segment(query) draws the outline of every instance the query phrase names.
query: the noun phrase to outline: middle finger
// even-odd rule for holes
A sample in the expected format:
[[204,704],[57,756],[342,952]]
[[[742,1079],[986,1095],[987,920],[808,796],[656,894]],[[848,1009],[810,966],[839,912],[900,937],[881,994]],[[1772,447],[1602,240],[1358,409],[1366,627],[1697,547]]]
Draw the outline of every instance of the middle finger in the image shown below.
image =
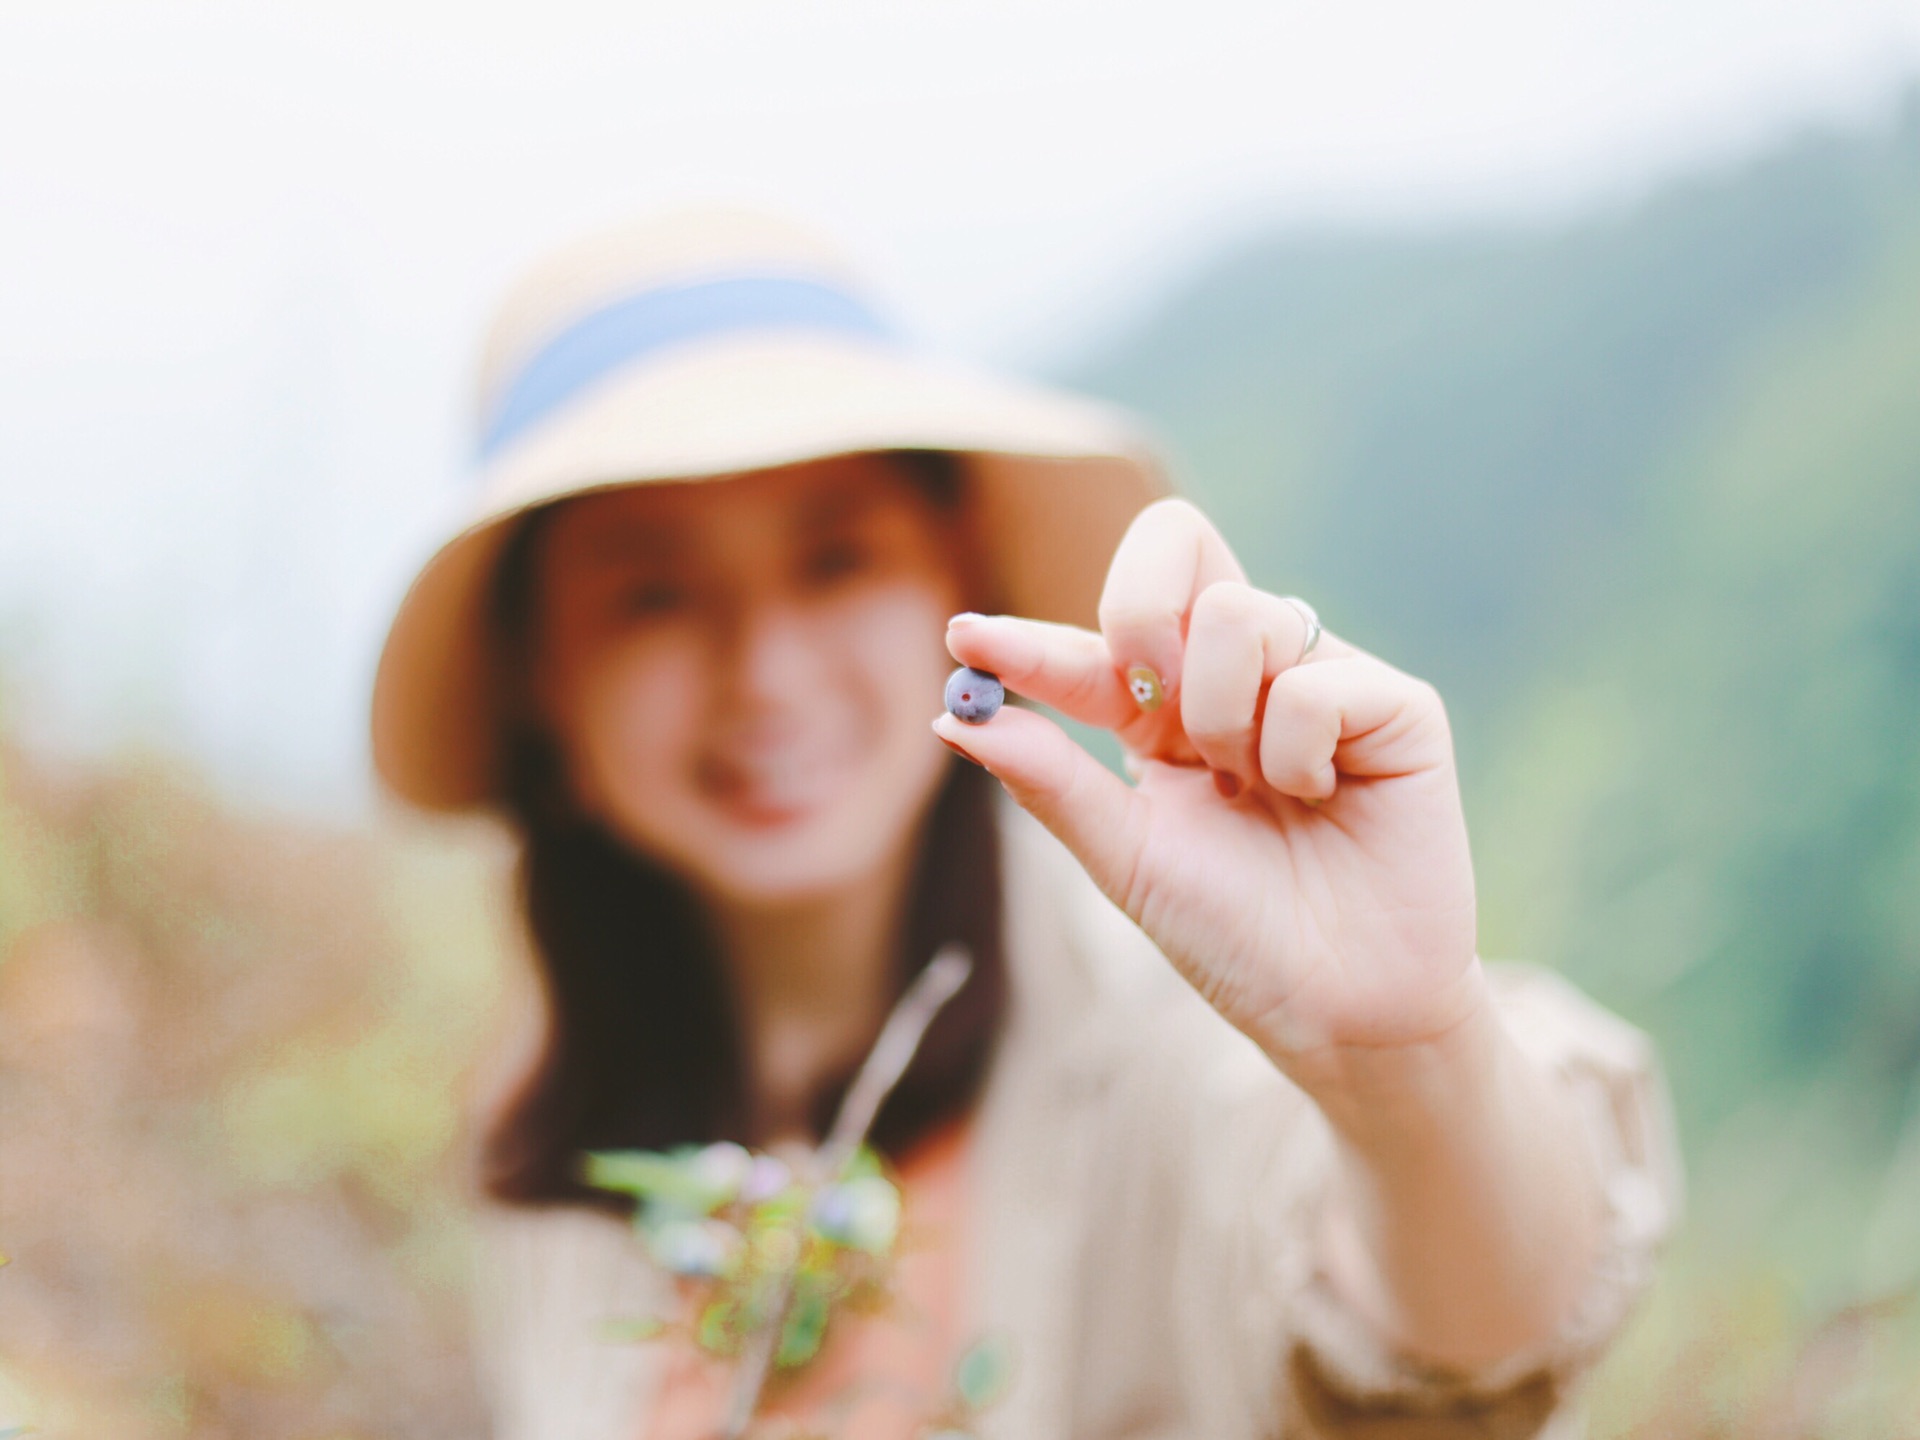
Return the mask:
[[1245,582],[1245,574],[1221,535],[1198,509],[1182,499],[1159,501],[1139,513],[1123,538],[1110,565],[1099,608],[1100,627],[1118,668],[1134,682],[1144,670],[1152,679],[1134,693],[1144,709],[1155,709],[1180,689],[1187,615],[1198,594],[1218,581]]

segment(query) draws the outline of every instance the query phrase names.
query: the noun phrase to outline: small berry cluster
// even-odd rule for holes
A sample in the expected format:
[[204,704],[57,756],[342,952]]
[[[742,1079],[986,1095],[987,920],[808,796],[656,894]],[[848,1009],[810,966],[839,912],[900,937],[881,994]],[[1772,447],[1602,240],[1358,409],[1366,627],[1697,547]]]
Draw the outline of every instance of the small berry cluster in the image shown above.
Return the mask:
[[[777,1370],[796,1371],[820,1353],[831,1317],[841,1310],[875,1312],[891,1301],[887,1274],[900,1227],[901,1196],[872,1150],[863,1146],[835,1182],[809,1187],[779,1158],[722,1142],[667,1151],[591,1152],[582,1170],[590,1185],[636,1198],[635,1230],[652,1261],[677,1278],[691,1316],[679,1321],[649,1317],[615,1321],[605,1328],[609,1339],[655,1340],[680,1335],[714,1356],[738,1360],[757,1331],[773,1323],[784,1295],[786,1308],[772,1362]],[[920,1440],[975,1440],[982,1412],[1002,1398],[1012,1378],[1013,1356],[1006,1340],[992,1336],[974,1343],[956,1360],[946,1394],[935,1401],[919,1432]]]
[[[864,1148],[841,1177],[823,1186],[804,1183],[785,1162],[729,1142],[667,1151],[598,1152],[588,1155],[584,1175],[590,1185],[638,1199],[634,1227],[652,1261],[680,1279],[694,1303],[688,1334],[708,1353],[735,1358],[749,1336],[771,1323],[780,1292],[791,1276],[792,1291],[774,1358],[777,1369],[794,1369],[813,1358],[824,1340],[830,1316],[843,1301],[856,1309],[877,1307],[885,1299],[890,1257],[899,1229],[901,1193],[882,1173],[877,1155]],[[638,1321],[626,1330],[634,1339],[675,1329],[667,1320]]]

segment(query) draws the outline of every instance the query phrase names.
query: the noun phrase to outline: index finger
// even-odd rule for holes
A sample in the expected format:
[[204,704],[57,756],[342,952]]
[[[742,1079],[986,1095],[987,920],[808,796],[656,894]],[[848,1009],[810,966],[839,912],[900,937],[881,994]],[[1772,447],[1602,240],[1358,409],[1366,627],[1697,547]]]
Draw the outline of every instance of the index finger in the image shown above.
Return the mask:
[[946,636],[950,653],[962,663],[995,674],[1014,692],[1049,706],[1072,719],[1117,732],[1141,717],[1101,634],[1076,627],[1009,616],[987,616],[969,613],[952,617]]
[[[1197,596],[1218,581],[1246,582],[1246,575],[1219,532],[1197,508],[1183,499],[1168,499],[1152,504],[1138,514],[1122,539],[1110,565],[1099,607],[1100,627],[1117,669],[1131,677],[1141,667],[1151,672],[1160,698],[1169,697],[1178,687],[1183,660],[1185,621]],[[1160,700],[1141,698],[1142,707],[1153,708]]]

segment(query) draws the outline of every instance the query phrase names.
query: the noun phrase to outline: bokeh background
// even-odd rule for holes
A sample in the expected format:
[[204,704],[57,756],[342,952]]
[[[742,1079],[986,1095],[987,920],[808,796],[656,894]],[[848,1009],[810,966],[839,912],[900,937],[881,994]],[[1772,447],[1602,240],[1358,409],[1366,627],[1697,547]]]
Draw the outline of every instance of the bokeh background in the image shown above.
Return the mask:
[[429,826],[383,805],[369,780],[362,731],[372,662],[390,607],[465,484],[469,386],[487,308],[517,267],[552,241],[677,200],[770,204],[843,236],[901,319],[939,346],[1114,396],[1149,417],[1260,583],[1309,595],[1338,630],[1439,684],[1454,712],[1482,886],[1485,953],[1552,963],[1658,1037],[1676,1089],[1692,1205],[1663,1282],[1595,1384],[1599,1436],[1920,1435],[1920,20],[1913,0],[1600,0],[1136,5],[1071,1],[472,5],[0,4],[0,1253],[0,1420],[70,1437],[454,1437],[480,1433],[463,1344],[462,1100],[514,1004],[507,851],[485,827]]

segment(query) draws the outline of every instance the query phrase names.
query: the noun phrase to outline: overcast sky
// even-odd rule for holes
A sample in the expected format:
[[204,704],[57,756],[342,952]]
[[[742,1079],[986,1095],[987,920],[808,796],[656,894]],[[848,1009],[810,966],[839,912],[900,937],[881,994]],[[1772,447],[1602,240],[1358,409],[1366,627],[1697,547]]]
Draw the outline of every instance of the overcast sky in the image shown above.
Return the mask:
[[13,674],[0,705],[41,743],[87,749],[146,734],[209,760],[232,789],[302,806],[349,807],[365,793],[362,730],[370,662],[390,606],[460,487],[473,353],[493,297],[521,263],[557,238],[674,200],[721,196],[772,204],[839,232],[910,327],[967,355],[1023,366],[1058,362],[1111,334],[1212,246],[1254,224],[1333,220],[1422,225],[1487,214],[1543,219],[1630,197],[1665,174],[1734,159],[1808,119],[1873,124],[1920,65],[1920,0],[1510,0],[1135,4],[1070,0],[707,0],[502,6],[383,3],[0,3],[0,668]]

